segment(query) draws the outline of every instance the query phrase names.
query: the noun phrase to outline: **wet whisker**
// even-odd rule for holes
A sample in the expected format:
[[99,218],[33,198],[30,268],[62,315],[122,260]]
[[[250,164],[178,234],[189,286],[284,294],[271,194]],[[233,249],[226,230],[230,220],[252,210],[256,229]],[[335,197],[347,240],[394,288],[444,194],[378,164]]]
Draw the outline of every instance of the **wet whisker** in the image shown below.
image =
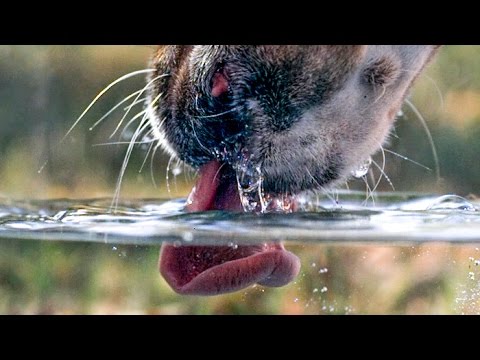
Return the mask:
[[432,169],[420,163],[405,156],[388,149],[384,148],[383,150],[387,153],[389,153],[402,159],[408,161],[425,169],[429,171],[432,171]]
[[436,147],[432,136],[428,126],[425,120],[421,114],[418,110],[413,104],[412,102],[405,98],[405,102],[411,109],[414,112],[425,131],[426,134],[431,147],[433,157],[435,166],[435,171],[437,182],[441,181],[440,180],[440,172],[439,159],[437,153]]

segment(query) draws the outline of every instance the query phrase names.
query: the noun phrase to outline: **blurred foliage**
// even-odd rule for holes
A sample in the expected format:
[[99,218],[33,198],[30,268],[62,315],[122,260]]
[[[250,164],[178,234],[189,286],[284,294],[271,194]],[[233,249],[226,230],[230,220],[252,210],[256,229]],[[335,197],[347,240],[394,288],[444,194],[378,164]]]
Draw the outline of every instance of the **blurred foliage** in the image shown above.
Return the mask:
[[[0,240],[0,313],[235,313],[287,313],[480,313],[479,273],[470,258],[480,258],[479,248],[459,246],[378,247],[370,246],[292,246],[303,262],[303,272],[295,283],[280,289],[265,289],[260,286],[233,294],[213,298],[181,297],[174,294],[159,276],[157,268],[158,249],[92,244],[53,243],[7,240]],[[121,141],[118,135],[109,138],[123,114],[120,110],[93,131],[88,130],[100,117],[125,97],[144,86],[146,77],[141,75],[118,84],[103,97],[63,142],[64,135],[93,98],[112,81],[124,74],[147,67],[152,48],[145,46],[0,46],[0,196],[14,198],[79,198],[112,196],[126,149],[125,145],[93,146],[101,143]],[[426,120],[438,150],[441,179],[436,180],[431,145],[415,113],[407,106],[396,124],[388,148],[428,167],[431,171],[387,152],[385,170],[396,190],[467,194],[479,194],[480,167],[477,160],[480,148],[480,46],[445,46],[413,88],[410,100]],[[134,151],[123,183],[121,197],[139,197],[185,196],[193,182],[188,171],[173,180],[168,193],[166,183],[167,157],[159,153],[142,168],[147,149],[139,148]],[[389,190],[391,185],[384,179],[377,190]],[[365,187],[362,181],[355,181],[350,187]],[[376,162],[382,164],[382,157],[377,155]],[[325,274],[318,271],[324,268],[329,269]]]
[[384,246],[315,246],[295,245],[290,247],[302,260],[302,270],[297,280],[287,286],[278,289],[255,286],[232,294],[212,297],[177,296],[159,275],[157,270],[158,248],[86,243],[57,243],[34,241],[1,240],[0,245],[0,313],[63,314],[81,313],[90,314],[296,314],[462,314],[480,314],[480,267],[472,259],[480,257],[480,251],[471,246],[428,245],[404,247]]

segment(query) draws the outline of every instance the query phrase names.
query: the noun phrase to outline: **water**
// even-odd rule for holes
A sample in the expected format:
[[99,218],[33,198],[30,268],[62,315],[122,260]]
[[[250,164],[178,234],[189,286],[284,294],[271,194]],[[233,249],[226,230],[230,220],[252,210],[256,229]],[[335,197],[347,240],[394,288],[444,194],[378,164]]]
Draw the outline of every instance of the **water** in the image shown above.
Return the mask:
[[335,202],[328,197],[306,196],[298,199],[298,211],[288,214],[272,213],[262,214],[215,211],[188,213],[184,211],[185,199],[167,200],[140,200],[120,202],[115,213],[111,211],[111,199],[39,201],[17,202],[6,200],[0,203],[0,237],[7,238],[118,243],[138,245],[159,245],[163,242],[178,242],[193,245],[228,245],[233,242],[240,244],[253,244],[268,241],[288,241],[304,243],[376,243],[381,244],[430,242],[475,243],[480,241],[480,203],[454,195],[435,196],[406,193],[384,193],[375,195],[375,206],[364,206],[365,192],[338,192]]
[[[220,211],[191,214],[184,211],[185,199],[169,200],[150,199],[121,202],[116,213],[109,212],[111,199],[36,201],[13,201],[5,199],[0,202],[0,313],[229,313],[336,314],[391,313],[480,313],[480,205],[478,200],[466,199],[453,195],[443,196],[407,193],[378,193],[375,198],[375,206],[362,206],[366,194],[358,192],[341,192],[334,198],[312,196],[299,199],[299,213],[237,214]],[[165,242],[181,245],[225,245],[234,249],[243,244],[258,244],[267,241],[281,241],[302,260],[302,269],[298,277],[289,285],[276,289],[256,285],[232,294],[213,297],[186,297],[175,294],[158,274],[158,253],[160,245]]]

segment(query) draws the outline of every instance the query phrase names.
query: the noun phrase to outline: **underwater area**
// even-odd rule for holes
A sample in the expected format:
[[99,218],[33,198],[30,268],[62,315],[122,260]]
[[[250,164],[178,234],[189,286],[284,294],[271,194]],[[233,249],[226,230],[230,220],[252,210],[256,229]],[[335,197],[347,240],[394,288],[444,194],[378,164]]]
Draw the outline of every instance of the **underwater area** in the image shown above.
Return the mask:
[[[113,87],[97,102],[70,133],[71,126],[96,95],[110,83],[125,74],[146,68],[154,47],[144,46],[0,46],[0,314],[480,314],[480,167],[477,160],[480,149],[480,46],[445,46],[412,89],[384,152],[376,155],[346,186],[334,191],[305,194],[298,198],[299,211],[291,213],[239,214],[226,211],[185,212],[186,199],[195,181],[196,173],[159,151],[155,153],[146,142],[134,148],[119,189],[117,181],[134,127],[115,130],[133,97],[116,107],[102,122],[97,122],[119,102],[145,86],[145,75],[135,76]],[[185,246],[220,247],[235,250],[244,246],[281,243],[301,260],[299,275],[286,286],[274,288],[256,284],[232,293],[214,296],[192,296],[176,294],[159,272],[159,248],[168,243],[175,248]],[[425,119],[436,147],[434,151],[420,119]],[[129,119],[142,110],[143,102],[139,100]]]

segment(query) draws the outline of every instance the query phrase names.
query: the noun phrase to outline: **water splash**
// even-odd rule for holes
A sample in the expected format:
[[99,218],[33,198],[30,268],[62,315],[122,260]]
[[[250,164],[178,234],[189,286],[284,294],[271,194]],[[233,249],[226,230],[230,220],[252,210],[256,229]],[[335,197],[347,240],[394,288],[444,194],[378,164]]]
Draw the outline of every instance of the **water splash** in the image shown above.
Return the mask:
[[367,159],[355,169],[351,171],[351,175],[356,178],[361,178],[367,174],[369,170],[372,163],[372,158],[370,157]]
[[262,213],[288,213],[293,211],[293,205],[295,200],[294,196],[287,195],[283,196],[274,196],[265,192],[263,186],[264,179],[261,168],[247,152],[243,151],[236,162],[234,166],[241,203],[245,212]]
[[476,207],[463,197],[456,195],[446,195],[438,197],[434,200],[432,204],[427,207],[426,210],[452,210],[469,211],[473,212],[476,211]]

